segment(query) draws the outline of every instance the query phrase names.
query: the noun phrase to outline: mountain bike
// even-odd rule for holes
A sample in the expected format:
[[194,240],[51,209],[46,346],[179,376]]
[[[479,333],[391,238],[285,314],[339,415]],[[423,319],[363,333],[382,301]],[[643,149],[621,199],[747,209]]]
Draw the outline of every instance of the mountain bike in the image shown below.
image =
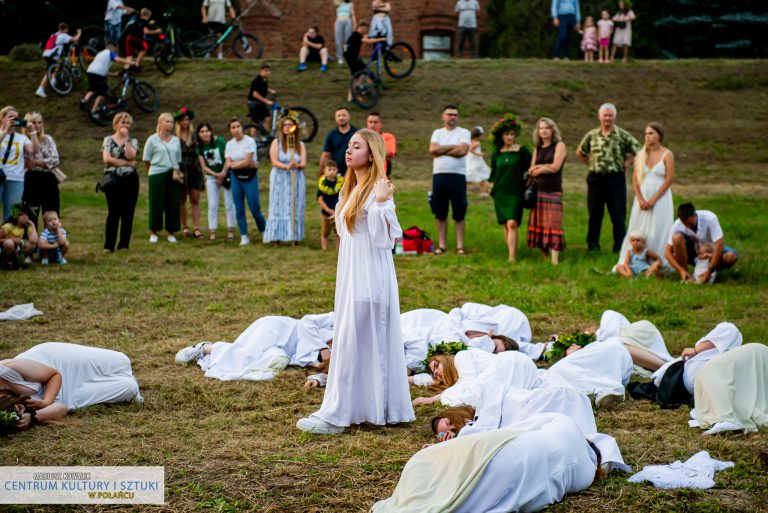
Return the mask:
[[243,125],[244,131],[256,139],[258,144],[258,154],[261,159],[266,158],[272,141],[277,137],[279,129],[278,122],[282,117],[289,116],[296,120],[300,131],[300,140],[305,143],[311,142],[317,134],[318,128],[317,118],[309,109],[299,106],[284,107],[278,104],[276,96],[272,96],[273,103],[271,111],[271,121],[269,133],[264,129],[263,124],[253,117],[252,112],[248,112],[248,117],[254,122]]
[[[130,90],[130,96],[139,108],[145,112],[149,113],[157,111],[160,106],[160,97],[154,86],[147,82],[131,76],[132,67],[124,71],[122,80],[116,87],[111,89],[106,96],[94,95],[90,97],[86,107],[89,117],[93,122],[101,126],[110,126],[115,114],[128,110],[128,98]],[[96,106],[98,97],[104,99]]]
[[364,109],[369,109],[376,105],[381,94],[381,90],[387,88],[381,77],[381,69],[382,63],[388,75],[393,78],[400,79],[407,77],[412,73],[416,63],[415,53],[412,47],[404,42],[398,42],[389,47],[384,43],[376,43],[370,58],[365,68],[355,73],[350,80],[350,90],[352,94],[352,99],[355,104]]
[[87,68],[93,60],[97,52],[94,48],[81,42],[73,43],[70,42],[64,46],[58,60],[49,66],[47,70],[48,81],[55,92],[62,96],[66,96],[73,90],[75,82],[86,72]]
[[259,39],[254,35],[243,32],[239,19],[244,16],[250,9],[250,7],[229,22],[224,32],[217,38],[215,32],[210,29],[206,35],[196,31],[189,31],[182,34],[182,39],[188,47],[192,57],[204,57],[210,55],[234,33],[230,48],[235,57],[242,59],[260,59],[263,55],[264,48]]

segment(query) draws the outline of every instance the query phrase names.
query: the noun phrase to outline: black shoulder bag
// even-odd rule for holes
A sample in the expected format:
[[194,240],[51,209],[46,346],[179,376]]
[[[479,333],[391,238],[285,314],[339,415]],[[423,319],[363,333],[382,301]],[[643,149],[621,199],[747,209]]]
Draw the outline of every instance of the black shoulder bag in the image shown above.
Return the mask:
[[[7,162],[9,158],[15,133],[11,132],[5,153],[2,162],[3,167]],[[0,168],[0,185],[4,184],[7,178],[4,170]]]
[[535,208],[537,200],[537,182],[535,178],[531,178],[529,183],[526,188],[524,192],[523,203],[523,207],[527,209],[531,209]]

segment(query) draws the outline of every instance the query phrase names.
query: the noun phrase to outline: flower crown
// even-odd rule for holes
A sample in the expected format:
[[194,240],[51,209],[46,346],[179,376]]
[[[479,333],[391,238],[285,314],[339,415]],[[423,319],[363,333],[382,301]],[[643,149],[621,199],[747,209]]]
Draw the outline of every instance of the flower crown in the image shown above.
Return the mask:
[[509,131],[513,131],[515,135],[519,135],[522,129],[522,125],[515,114],[510,113],[506,113],[493,125],[490,131],[490,138],[495,142],[500,139],[501,135]]

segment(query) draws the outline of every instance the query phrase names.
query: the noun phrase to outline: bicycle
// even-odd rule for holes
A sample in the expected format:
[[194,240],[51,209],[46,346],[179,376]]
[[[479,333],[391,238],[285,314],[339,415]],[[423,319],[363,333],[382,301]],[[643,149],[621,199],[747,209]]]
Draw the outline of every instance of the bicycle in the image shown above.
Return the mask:
[[[105,96],[95,94],[90,97],[86,107],[90,119],[99,126],[107,126],[111,124],[115,114],[128,110],[128,100],[129,88],[131,98],[142,111],[149,113],[157,111],[160,106],[160,97],[155,87],[147,82],[131,76],[131,68],[124,70],[122,81]],[[96,107],[97,98],[103,98],[102,102]]]
[[62,96],[66,96],[73,90],[75,81],[79,79],[93,60],[97,52],[94,48],[81,42],[73,43],[70,42],[64,46],[58,60],[49,66],[47,70],[48,81],[55,92]]
[[252,110],[246,115],[254,122],[245,124],[244,129],[247,133],[256,139],[258,143],[258,154],[261,159],[266,158],[270,146],[273,140],[277,137],[279,129],[278,122],[283,116],[290,116],[295,119],[300,130],[301,137],[301,141],[305,143],[311,142],[317,134],[318,128],[318,124],[316,116],[307,108],[299,106],[284,107],[278,104],[277,97],[273,95],[272,100],[270,132],[268,132],[264,129],[263,124],[253,117]]
[[263,55],[263,45],[257,37],[251,34],[243,32],[240,22],[240,18],[244,16],[250,9],[250,7],[228,23],[225,31],[217,39],[213,30],[209,29],[208,34],[203,34],[196,31],[189,31],[182,34],[182,40],[186,42],[190,51],[191,57],[201,57],[208,56],[227,40],[231,33],[235,33],[230,47],[234,55],[240,59],[260,59]]
[[381,77],[381,67],[382,63],[388,75],[395,79],[401,79],[407,77],[413,72],[416,62],[415,53],[412,47],[404,42],[398,42],[389,47],[380,42],[375,44],[372,54],[365,68],[355,73],[350,80],[350,89],[354,103],[364,109],[369,109],[376,105],[381,94],[381,89],[386,87]]

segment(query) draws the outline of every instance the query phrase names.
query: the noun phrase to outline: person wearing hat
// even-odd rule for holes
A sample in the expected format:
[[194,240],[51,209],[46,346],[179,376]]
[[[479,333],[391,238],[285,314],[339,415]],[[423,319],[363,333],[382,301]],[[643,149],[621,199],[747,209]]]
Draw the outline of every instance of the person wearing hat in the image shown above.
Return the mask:
[[2,245],[2,251],[0,254],[0,262],[4,268],[13,269],[18,265],[18,259],[23,252],[25,263],[32,263],[32,256],[37,246],[38,236],[36,229],[30,218],[30,209],[26,204],[16,203],[11,207],[11,215],[7,220],[7,222],[0,227],[0,245]]
[[[180,169],[184,177],[184,182],[180,186],[180,216],[182,228],[182,233],[186,236],[193,236],[200,239],[204,236],[200,228],[200,203],[201,191],[205,189],[204,178],[197,155],[197,142],[192,121],[195,117],[195,112],[187,107],[182,107],[174,114],[175,128],[175,133],[181,144],[181,155]],[[191,233],[188,224],[187,198],[189,198],[193,228]]]

